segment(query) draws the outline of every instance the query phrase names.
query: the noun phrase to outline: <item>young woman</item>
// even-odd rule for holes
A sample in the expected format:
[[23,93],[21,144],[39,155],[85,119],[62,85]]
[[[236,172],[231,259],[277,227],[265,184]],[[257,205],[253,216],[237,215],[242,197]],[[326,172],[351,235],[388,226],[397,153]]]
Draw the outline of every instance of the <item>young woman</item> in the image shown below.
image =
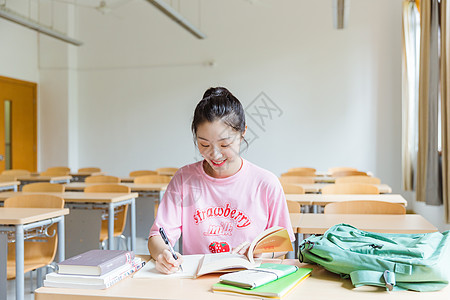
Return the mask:
[[[148,246],[150,253],[156,261],[156,268],[163,273],[171,273],[176,271],[183,260],[181,254],[176,261],[159,235],[159,228],[163,227],[172,245],[183,235],[183,254],[201,254],[233,251],[242,254],[247,250],[249,242],[264,230],[273,226],[281,226],[287,229],[292,242],[294,239],[285,198],[281,185],[275,175],[247,161],[240,156],[240,147],[247,129],[244,110],[239,100],[223,87],[209,88],[195,109],[192,125],[192,130],[197,147],[204,160],[180,168],[169,184],[158,209],[157,217],[150,231]],[[271,254],[267,257],[273,257],[278,254]]]

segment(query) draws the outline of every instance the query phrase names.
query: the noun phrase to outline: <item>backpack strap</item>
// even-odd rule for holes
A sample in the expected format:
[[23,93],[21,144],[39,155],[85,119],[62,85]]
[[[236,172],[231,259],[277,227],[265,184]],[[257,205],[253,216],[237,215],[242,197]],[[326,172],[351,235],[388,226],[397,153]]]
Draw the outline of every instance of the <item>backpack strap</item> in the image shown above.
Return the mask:
[[396,290],[403,290],[396,285],[395,277],[395,273],[386,269],[384,272],[365,270],[357,270],[359,271],[354,271],[350,273],[350,277],[352,282],[355,287],[366,285],[371,285],[383,287],[390,291],[394,290],[394,286]]

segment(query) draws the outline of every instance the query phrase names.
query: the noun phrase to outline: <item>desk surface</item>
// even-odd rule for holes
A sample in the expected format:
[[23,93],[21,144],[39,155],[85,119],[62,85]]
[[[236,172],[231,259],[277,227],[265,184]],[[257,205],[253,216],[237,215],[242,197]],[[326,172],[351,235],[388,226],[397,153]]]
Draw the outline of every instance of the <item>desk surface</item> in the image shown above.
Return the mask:
[[[119,183],[122,185],[128,186],[130,187],[132,192],[149,191],[156,191],[154,192],[163,191],[167,189],[168,184],[164,183],[146,184],[124,183]],[[76,182],[72,182],[74,183],[65,184],[65,187],[66,191],[80,191],[84,190],[85,187],[93,185],[104,184],[109,184],[107,183],[94,183]]]
[[322,234],[329,228],[337,224],[344,223],[349,224],[359,229],[367,231],[386,233],[422,233],[438,231],[438,229],[423,217],[417,214],[393,215],[380,215],[358,214],[305,214],[291,213],[290,216],[291,222],[294,232],[306,234]]
[[0,181],[0,187],[6,187],[11,186],[20,185],[20,181]]
[[0,207],[0,224],[5,225],[11,225],[26,224],[38,221],[56,217],[69,214],[69,209],[65,208],[61,209],[55,208],[10,208]]
[[0,192],[0,201],[3,201],[8,198],[21,195],[40,194],[53,195],[58,196],[64,198],[66,203],[79,202],[104,203],[113,203],[138,197],[138,193],[95,193],[73,192],[56,193],[54,192]]
[[[194,300],[213,299],[254,299],[252,298],[218,294],[212,293],[211,286],[218,281],[219,274],[211,274],[195,279],[138,279],[128,278],[105,290],[88,290],[53,288],[43,287],[35,290],[35,300],[58,300],[81,299],[85,300],[104,299],[124,300],[129,299],[190,299]],[[423,293],[407,291],[388,292],[378,287],[367,287],[353,288],[350,279],[343,279],[338,275],[327,271],[317,265],[302,264],[295,260],[285,260],[284,263],[295,264],[301,267],[313,268],[312,275],[304,281],[282,300],[307,299],[346,299],[374,299],[379,300],[381,296],[389,297],[401,300],[431,299],[450,299],[450,288],[448,287],[440,291],[431,293]]]
[[71,173],[68,175],[75,176],[80,176],[84,177],[91,176],[97,176],[104,175],[107,173],[105,172],[78,172],[76,173]]
[[402,195],[398,194],[365,194],[361,195],[353,194],[285,194],[287,200],[299,202],[302,205],[319,205],[323,206],[329,203],[339,202],[353,200],[367,200],[382,201],[402,204],[406,206],[407,202]]
[[16,180],[21,181],[44,181],[42,182],[51,181],[60,181],[69,180],[73,178],[69,175],[63,176],[51,176],[31,175],[20,175],[15,177],[18,179]]
[[[302,183],[298,183],[294,185],[297,185],[302,186],[305,190],[306,193],[318,193],[322,191],[320,190],[328,184],[326,183],[320,183],[308,184]],[[377,186],[381,194],[390,193],[392,192],[392,188],[389,185],[385,184],[381,184],[377,185],[378,184],[374,185]]]

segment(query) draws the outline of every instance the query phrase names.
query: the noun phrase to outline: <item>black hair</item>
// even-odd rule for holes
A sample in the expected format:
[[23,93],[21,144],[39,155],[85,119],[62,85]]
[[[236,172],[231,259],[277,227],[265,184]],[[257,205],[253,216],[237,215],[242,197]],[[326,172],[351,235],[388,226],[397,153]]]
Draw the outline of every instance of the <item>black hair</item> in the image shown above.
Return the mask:
[[204,93],[203,98],[197,105],[195,109],[191,129],[195,140],[198,127],[201,124],[205,122],[213,122],[217,120],[222,120],[227,125],[236,131],[241,133],[241,137],[244,134],[246,125],[245,118],[245,113],[242,105],[240,102],[230,91],[223,87],[211,87]]

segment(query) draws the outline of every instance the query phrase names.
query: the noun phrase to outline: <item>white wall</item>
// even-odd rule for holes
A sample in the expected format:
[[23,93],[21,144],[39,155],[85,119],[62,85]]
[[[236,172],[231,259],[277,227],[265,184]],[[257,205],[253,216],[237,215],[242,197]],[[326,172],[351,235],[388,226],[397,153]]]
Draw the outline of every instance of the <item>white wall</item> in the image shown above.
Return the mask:
[[[0,48],[1,53],[12,53],[13,59],[21,60],[20,43],[29,43],[31,50],[26,52],[26,61],[20,69],[0,54],[0,71],[4,75],[39,81],[42,92],[40,99],[42,108],[40,118],[41,170],[51,165],[67,163],[73,169],[86,166],[98,166],[113,175],[126,175],[131,170],[164,166],[182,166],[199,158],[192,142],[190,124],[194,107],[207,87],[225,85],[247,106],[263,91],[281,110],[281,115],[274,115],[261,129],[250,117],[254,107],[247,107],[248,125],[258,137],[251,144],[244,157],[278,174],[293,166],[313,166],[322,171],[331,166],[348,165],[373,172],[391,186],[396,194],[401,192],[401,0],[352,1],[348,29],[336,30],[332,28],[331,1],[281,0],[243,1],[195,0],[178,1],[183,15],[195,24],[199,25],[199,10],[197,4],[201,1],[200,27],[208,36],[206,40],[196,39],[145,1],[136,0],[123,5],[106,15],[83,7],[76,9],[60,8],[69,19],[62,25],[71,35],[84,42],[83,46],[76,48],[49,41],[40,50],[40,69],[37,69],[37,50],[35,33],[0,20],[0,40],[11,38],[9,46]],[[411,208],[417,209],[441,229],[445,228],[442,209],[414,203],[412,195],[404,193]],[[13,27],[22,33],[12,35],[4,26]]]

